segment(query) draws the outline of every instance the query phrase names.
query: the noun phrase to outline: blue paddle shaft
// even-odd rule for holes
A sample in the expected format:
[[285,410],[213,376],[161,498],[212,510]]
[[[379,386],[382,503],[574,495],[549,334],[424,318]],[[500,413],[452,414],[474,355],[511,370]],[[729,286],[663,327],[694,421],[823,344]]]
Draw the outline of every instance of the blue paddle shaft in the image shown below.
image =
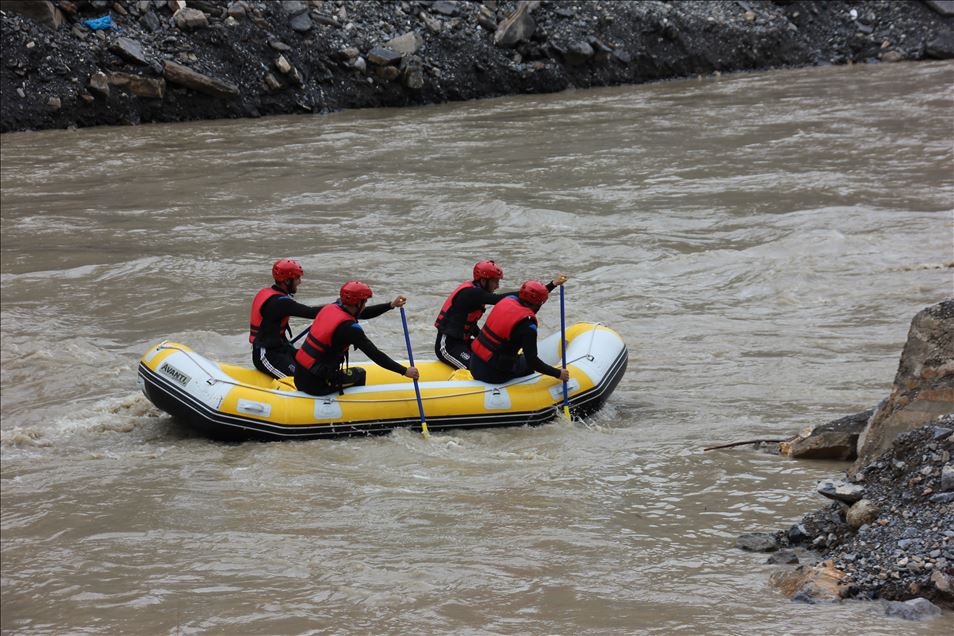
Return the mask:
[[[560,284],[560,307],[561,329],[561,341],[562,363],[562,368],[567,369],[566,352],[566,343],[565,308],[565,303],[564,286]],[[565,380],[563,383],[563,389],[564,407],[568,409],[568,384]]]
[[[406,318],[405,310],[402,305],[400,311],[410,366],[414,367],[414,363],[412,350]],[[413,380],[414,387],[420,415],[421,422],[424,424],[425,420],[423,405],[419,385],[417,380]]]

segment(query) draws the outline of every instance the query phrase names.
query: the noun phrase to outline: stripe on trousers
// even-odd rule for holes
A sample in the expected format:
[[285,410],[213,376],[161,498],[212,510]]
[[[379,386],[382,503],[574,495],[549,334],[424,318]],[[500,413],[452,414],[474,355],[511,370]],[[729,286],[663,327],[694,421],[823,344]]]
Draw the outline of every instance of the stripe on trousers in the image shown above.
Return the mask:
[[260,350],[260,359],[264,367],[270,371],[277,379],[288,377],[284,371],[277,369],[274,365],[270,363],[266,356],[266,351],[263,347]]
[[450,354],[446,349],[446,335],[442,335],[440,341],[440,352],[442,353],[443,361],[456,367],[459,369],[468,369],[467,365]]

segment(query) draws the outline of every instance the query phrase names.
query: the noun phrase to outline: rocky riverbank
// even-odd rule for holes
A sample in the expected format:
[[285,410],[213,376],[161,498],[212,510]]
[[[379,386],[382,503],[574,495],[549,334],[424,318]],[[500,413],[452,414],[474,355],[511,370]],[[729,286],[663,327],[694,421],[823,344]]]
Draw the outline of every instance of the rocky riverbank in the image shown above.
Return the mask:
[[326,112],[349,108],[422,104],[522,93],[535,93],[777,67],[954,58],[954,0],[775,1],[741,0],[616,2],[592,0],[458,0],[369,2],[346,0],[5,0],[0,7],[0,43],[4,52],[0,72],[0,131]]
[[845,475],[819,482],[817,492],[835,503],[807,515],[786,531],[741,535],[736,545],[745,550],[773,552],[769,562],[799,566],[773,575],[773,583],[792,598],[808,602],[853,598],[885,600],[887,614],[909,619],[931,618],[945,609],[954,611],[954,388],[954,299],[925,308],[913,318],[890,396],[872,410],[837,420],[782,444],[782,451],[798,457],[855,460]]

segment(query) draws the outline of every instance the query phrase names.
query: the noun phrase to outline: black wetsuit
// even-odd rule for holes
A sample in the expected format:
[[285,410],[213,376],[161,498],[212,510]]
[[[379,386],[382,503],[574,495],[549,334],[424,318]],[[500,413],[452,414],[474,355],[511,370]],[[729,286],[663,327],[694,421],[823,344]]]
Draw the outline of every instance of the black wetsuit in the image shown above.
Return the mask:
[[[537,354],[537,325],[529,318],[525,318],[515,325],[508,340],[501,344],[500,354],[497,361],[485,362],[476,355],[470,357],[470,369],[474,379],[493,384],[501,384],[513,379],[526,376],[536,372],[553,377],[560,378],[561,370],[551,366],[540,360]],[[517,354],[522,348],[523,354]]]
[[[435,356],[447,364],[460,369],[468,369],[472,355],[470,344],[479,331],[479,327],[475,326],[472,335],[465,334],[464,329],[467,314],[485,305],[494,305],[508,296],[516,295],[518,291],[510,291],[491,293],[480,287],[476,285],[462,289],[455,297],[446,313],[444,330],[439,328],[435,344]],[[552,291],[556,286],[551,282],[546,285],[548,291]]]
[[[342,359],[333,359],[333,354],[326,358],[317,360],[311,370],[300,368],[296,370],[294,377],[296,388],[312,395],[326,395],[351,386],[363,386],[366,380],[365,370],[361,368],[341,368]],[[369,340],[360,324],[355,322],[344,322],[336,328],[332,336],[331,351],[341,351],[353,346],[366,354],[371,361],[384,368],[401,375],[405,374],[407,368],[391,359],[388,355],[382,352]],[[366,318],[370,308],[366,308],[361,315]]]
[[[313,319],[325,305],[309,306],[296,302],[291,294],[271,297],[263,303],[261,309],[262,319],[256,340],[253,344],[252,358],[254,366],[259,370],[275,378],[282,378],[295,375],[295,355],[297,350],[288,340],[289,331],[281,329],[282,321],[287,317],[295,317]],[[364,308],[360,319],[368,319],[376,317],[391,309],[390,303],[382,303]],[[274,284],[273,289],[285,292]]]

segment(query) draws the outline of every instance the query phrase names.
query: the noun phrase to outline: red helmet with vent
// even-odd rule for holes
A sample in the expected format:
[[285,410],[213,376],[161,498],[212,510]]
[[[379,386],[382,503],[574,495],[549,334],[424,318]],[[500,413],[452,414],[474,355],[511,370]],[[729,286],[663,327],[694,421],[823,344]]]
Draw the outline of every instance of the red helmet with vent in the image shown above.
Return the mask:
[[473,270],[474,280],[489,279],[494,279],[498,280],[503,278],[503,270],[493,261],[481,261],[476,264]]
[[372,297],[372,289],[366,284],[359,281],[351,281],[345,283],[340,289],[339,295],[343,303],[349,305],[357,305],[366,300]]
[[549,296],[549,292],[544,284],[535,280],[528,280],[522,284],[518,295],[521,300],[534,305],[541,305],[546,302]]
[[278,284],[292,279],[301,277],[303,274],[303,268],[296,262],[289,259],[280,259],[273,264],[272,271],[273,278]]

